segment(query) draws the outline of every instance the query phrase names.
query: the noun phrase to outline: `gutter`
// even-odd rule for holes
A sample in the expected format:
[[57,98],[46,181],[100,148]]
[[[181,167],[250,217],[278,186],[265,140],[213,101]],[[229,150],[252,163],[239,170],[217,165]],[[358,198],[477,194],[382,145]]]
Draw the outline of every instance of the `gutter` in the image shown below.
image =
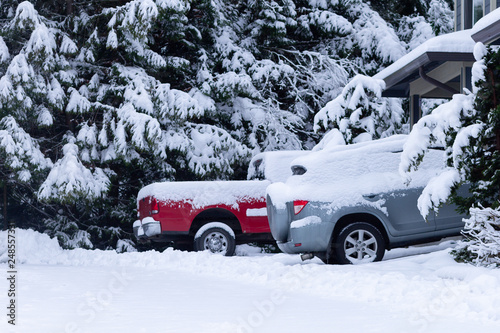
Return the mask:
[[419,66],[419,74],[422,79],[427,82],[435,86],[451,93],[452,94],[456,94],[460,93],[460,92],[449,86],[426,75],[424,71],[423,66]]

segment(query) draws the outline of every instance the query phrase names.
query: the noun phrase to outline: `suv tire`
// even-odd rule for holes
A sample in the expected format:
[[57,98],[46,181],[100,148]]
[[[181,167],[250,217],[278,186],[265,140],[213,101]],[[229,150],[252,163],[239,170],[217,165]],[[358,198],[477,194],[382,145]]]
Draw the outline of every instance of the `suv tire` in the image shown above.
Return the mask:
[[385,250],[385,241],[380,231],[374,226],[365,222],[355,222],[343,228],[335,239],[332,248],[333,262],[341,264],[358,264],[377,261],[380,261],[383,257]]

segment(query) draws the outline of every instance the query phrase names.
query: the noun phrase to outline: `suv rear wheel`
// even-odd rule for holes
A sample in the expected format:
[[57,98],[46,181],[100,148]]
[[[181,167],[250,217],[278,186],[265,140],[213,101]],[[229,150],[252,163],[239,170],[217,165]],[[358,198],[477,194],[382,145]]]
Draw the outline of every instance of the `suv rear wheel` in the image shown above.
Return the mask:
[[342,264],[358,264],[377,261],[380,261],[383,257],[386,245],[383,237],[380,231],[374,226],[365,222],[355,222],[347,226],[338,234],[332,247],[332,253],[334,256],[334,262]]

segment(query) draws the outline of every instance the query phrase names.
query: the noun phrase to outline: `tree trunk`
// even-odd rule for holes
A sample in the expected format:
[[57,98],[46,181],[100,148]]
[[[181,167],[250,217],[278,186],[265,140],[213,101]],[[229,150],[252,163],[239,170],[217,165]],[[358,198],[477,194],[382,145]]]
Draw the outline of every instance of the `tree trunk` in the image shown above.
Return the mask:
[[[500,154],[500,130],[499,128],[496,132],[496,149],[499,154]],[[497,198],[500,203],[500,187],[499,185],[498,192],[498,198]]]
[[66,14],[68,15],[72,15],[73,13],[73,0],[66,0]]
[[7,182],[4,182],[3,191],[3,207],[4,225],[4,229],[6,230],[8,229],[7,214]]

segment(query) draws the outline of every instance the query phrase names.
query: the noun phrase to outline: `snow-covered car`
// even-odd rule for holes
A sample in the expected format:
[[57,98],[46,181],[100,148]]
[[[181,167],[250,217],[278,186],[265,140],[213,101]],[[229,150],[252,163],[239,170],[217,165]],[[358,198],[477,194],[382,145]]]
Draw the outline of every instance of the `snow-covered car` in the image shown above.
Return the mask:
[[154,183],[144,187],[138,192],[137,203],[138,218],[133,225],[134,233],[138,241],[172,242],[179,247],[198,251],[205,250],[230,256],[234,253],[236,244],[255,242],[274,242],[270,232],[267,216],[265,197],[267,186],[276,181],[283,181],[291,175],[290,162],[299,156],[308,154],[308,151],[277,151],[257,154],[251,161],[248,171],[249,181],[216,181],[170,182]]
[[279,247],[284,253],[302,254],[304,258],[310,258],[315,255],[328,263],[361,263],[381,260],[386,249],[423,242],[459,234],[464,225],[463,218],[455,209],[454,205],[446,204],[441,207],[438,213],[431,212],[425,220],[417,207],[417,202],[426,184],[444,168],[444,150],[431,149],[422,162],[418,170],[410,174],[411,179],[404,179],[398,171],[401,155],[407,136],[396,136],[385,139],[325,149],[292,161],[292,176],[284,183],[273,183],[267,189],[267,208],[271,232]]

